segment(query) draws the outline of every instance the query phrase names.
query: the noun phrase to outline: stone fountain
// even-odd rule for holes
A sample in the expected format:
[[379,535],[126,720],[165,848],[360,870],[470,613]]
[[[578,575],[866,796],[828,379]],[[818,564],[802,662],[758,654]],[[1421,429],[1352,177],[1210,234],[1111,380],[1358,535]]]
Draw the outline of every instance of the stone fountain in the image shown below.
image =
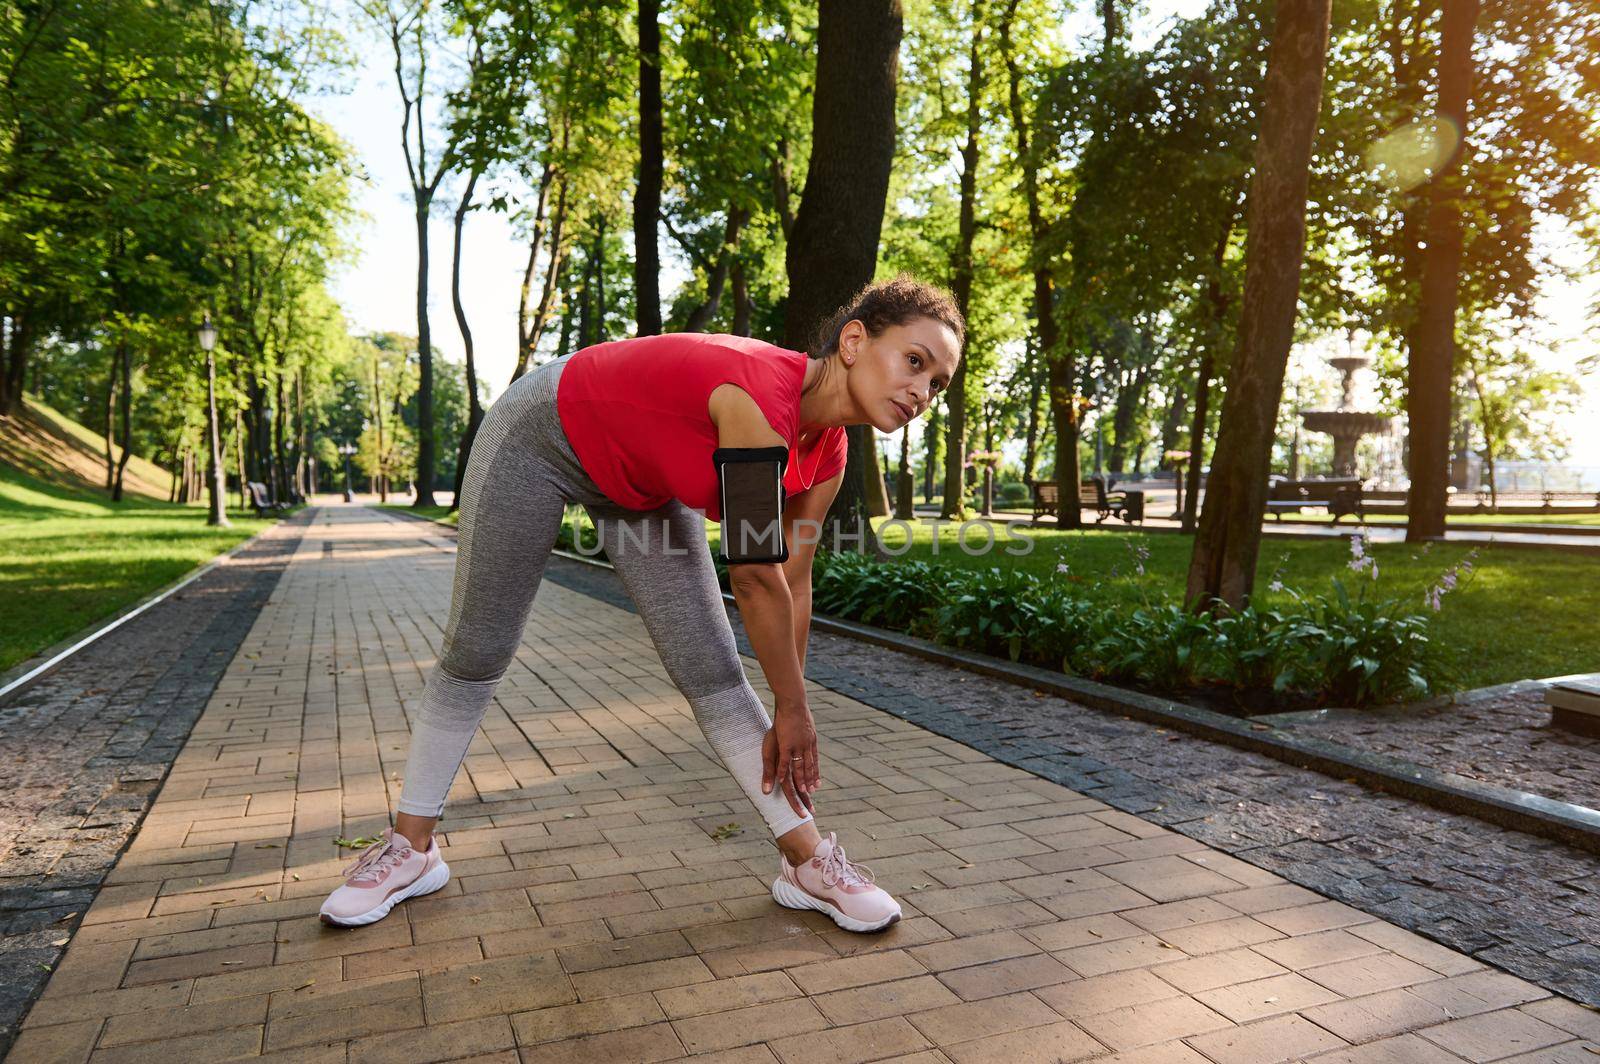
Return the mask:
[[1330,411],[1308,411],[1301,413],[1306,430],[1331,435],[1334,441],[1333,476],[1337,478],[1356,478],[1356,447],[1362,436],[1386,433],[1392,420],[1390,415],[1354,410],[1354,376],[1356,371],[1369,364],[1370,360],[1363,356],[1349,355],[1331,358],[1327,361],[1342,373],[1342,395],[1338,409]]

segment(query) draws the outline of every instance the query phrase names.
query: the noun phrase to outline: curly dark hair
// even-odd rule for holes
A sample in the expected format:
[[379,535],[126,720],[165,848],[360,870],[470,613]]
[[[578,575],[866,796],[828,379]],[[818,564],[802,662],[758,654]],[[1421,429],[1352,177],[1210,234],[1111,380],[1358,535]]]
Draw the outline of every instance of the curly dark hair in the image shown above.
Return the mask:
[[864,286],[820,328],[809,354],[813,359],[827,358],[836,353],[843,328],[851,320],[861,320],[869,335],[876,337],[892,326],[903,325],[922,318],[929,318],[948,326],[956,336],[958,353],[964,345],[966,333],[965,321],[952,296],[944,289],[903,273],[891,280]]

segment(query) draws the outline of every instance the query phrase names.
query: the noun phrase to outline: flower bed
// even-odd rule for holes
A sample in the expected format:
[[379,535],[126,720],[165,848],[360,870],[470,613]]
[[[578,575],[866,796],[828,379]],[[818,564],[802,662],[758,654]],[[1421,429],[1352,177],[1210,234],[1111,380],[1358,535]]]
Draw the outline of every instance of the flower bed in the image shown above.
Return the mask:
[[[1354,592],[1336,577],[1325,595],[1292,594],[1291,608],[1250,608],[1218,615],[1190,613],[1179,602],[1146,596],[1137,606],[1097,599],[1094,595],[1014,569],[965,567],[921,560],[878,561],[856,554],[820,553],[813,584],[813,606],[819,612],[907,633],[952,647],[976,651],[1084,677],[1174,695],[1197,696],[1219,708],[1256,710],[1326,704],[1356,705],[1426,698],[1447,684],[1430,635],[1431,622],[1443,599],[1472,569],[1471,557],[1449,570],[1416,600],[1375,594],[1377,567],[1358,537],[1350,566],[1359,581]],[[1142,568],[1141,547],[1130,550],[1134,567]]]

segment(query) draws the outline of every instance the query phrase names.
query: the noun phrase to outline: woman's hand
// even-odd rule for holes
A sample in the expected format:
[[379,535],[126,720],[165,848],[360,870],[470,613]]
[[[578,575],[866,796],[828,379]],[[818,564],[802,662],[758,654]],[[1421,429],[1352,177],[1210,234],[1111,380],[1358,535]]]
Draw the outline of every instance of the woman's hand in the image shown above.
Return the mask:
[[815,728],[809,707],[802,705],[785,708],[781,707],[775,712],[773,727],[768,730],[763,741],[763,794],[771,793],[775,784],[781,789],[798,816],[814,813],[811,796],[820,782]]

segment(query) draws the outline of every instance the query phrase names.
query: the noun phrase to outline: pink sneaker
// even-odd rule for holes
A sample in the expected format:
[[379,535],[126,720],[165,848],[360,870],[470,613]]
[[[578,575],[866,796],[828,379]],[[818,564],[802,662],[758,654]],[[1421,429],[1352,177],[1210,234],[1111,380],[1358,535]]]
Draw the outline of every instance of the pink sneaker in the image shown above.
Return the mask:
[[385,917],[397,903],[411,897],[429,894],[445,886],[449,878],[449,868],[442,859],[437,841],[432,839],[427,853],[417,852],[406,839],[389,828],[384,831],[381,839],[366,849],[355,863],[345,870],[347,881],[332,892],[319,911],[323,923],[336,926],[353,927],[373,923]]
[[901,918],[901,908],[891,895],[875,885],[871,871],[848,861],[832,832],[819,845],[810,859],[794,867],[780,854],[780,875],[773,883],[773,897],[779,904],[796,909],[815,909],[828,915],[842,928],[858,932],[881,931]]

